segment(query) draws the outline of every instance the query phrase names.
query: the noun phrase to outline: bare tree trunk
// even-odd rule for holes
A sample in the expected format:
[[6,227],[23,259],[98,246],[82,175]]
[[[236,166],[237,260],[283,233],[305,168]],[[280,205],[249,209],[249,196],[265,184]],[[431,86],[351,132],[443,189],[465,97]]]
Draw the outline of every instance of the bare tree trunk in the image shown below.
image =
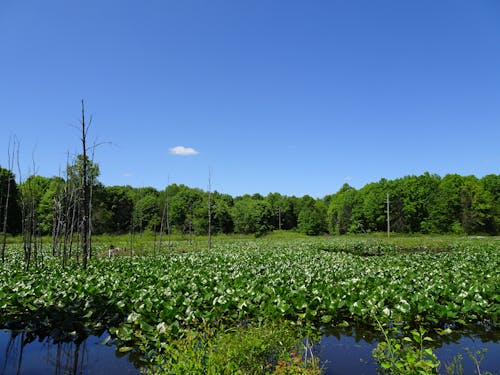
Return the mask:
[[89,245],[88,241],[89,229],[89,222],[90,192],[88,184],[87,157],[86,140],[88,127],[85,122],[84,102],[82,98],[82,123],[81,121],[82,134],[81,138],[83,155],[82,176],[82,202],[81,206],[82,210],[81,215],[81,221],[82,257],[82,265],[84,269],[86,269],[89,252]]
[[135,232],[136,214],[136,210],[137,208],[135,202],[132,214],[132,224],[130,236],[130,257],[132,258],[133,253],[133,249],[135,238]]
[[66,188],[64,187],[58,194],[58,196],[54,198],[53,226],[52,231],[52,254],[54,257],[61,256],[61,246],[63,242],[65,234],[64,218],[63,203],[64,205],[65,194]]
[[31,235],[30,233],[31,246],[33,250],[33,257],[36,268],[38,266],[37,261],[38,254],[37,252],[37,248],[36,243],[37,245],[36,236],[36,223],[35,202],[34,189],[32,185],[32,183],[31,182],[29,187],[30,191],[30,202],[29,209],[30,225]]
[[25,338],[26,332],[24,331],[23,330],[21,334],[20,345],[20,352],[18,360],[16,375],[22,374],[21,373],[21,367],[23,359],[23,355],[26,344],[25,343]]
[[170,184],[169,181],[169,177],[168,179],[166,195],[166,221],[167,227],[168,245],[168,249],[170,252],[171,242],[171,231],[170,224],[169,205],[169,195],[168,188]]
[[[79,214],[78,210],[77,199],[77,192],[72,189],[71,195],[69,198],[70,210],[68,213],[68,220],[71,212],[71,220],[69,224],[68,229],[67,237],[69,241],[69,258],[73,257],[72,256],[73,244],[74,238],[74,234],[77,218]],[[78,250],[76,253],[76,258],[78,258]]]
[[190,210],[190,214],[189,231],[189,244],[192,245],[193,237],[193,203],[191,202]]
[[165,223],[166,205],[165,203],[163,208],[162,215],[162,216],[160,224],[160,231],[159,242],[157,252],[159,254],[161,254],[162,247],[163,235]]
[[31,246],[33,250],[33,256],[34,262],[36,269],[38,266],[38,256],[39,258],[38,249],[38,243],[37,238],[39,230],[38,229],[38,221],[36,209],[36,197],[37,193],[36,188],[36,179],[37,171],[34,156],[32,156],[32,164],[33,170],[32,175],[32,179],[29,180],[28,188],[30,203],[29,207],[29,211],[31,235],[30,237],[31,241]]
[[390,208],[389,193],[387,193],[386,198],[386,202],[387,226],[387,236],[389,239],[390,235]]
[[[90,177],[90,191],[88,204],[89,224],[88,240],[89,244],[89,259],[93,258],[92,257],[92,232],[93,228],[92,223],[92,213],[93,193],[94,179],[95,177],[93,172]],[[94,162],[94,154],[96,145],[94,144],[92,148],[92,155],[91,159],[93,165]]]
[[[156,254],[157,248],[157,239],[158,235],[157,230],[157,226],[156,224],[152,226],[152,229],[154,233],[153,246],[153,256],[157,255]],[[158,245],[159,247],[159,244]]]
[[[31,229],[29,225],[30,222],[28,212],[27,204],[26,200],[27,198],[26,187],[22,187],[20,196],[21,206],[21,216],[23,244],[23,248],[25,261],[25,268],[26,272],[29,268],[31,259],[31,239],[30,237],[31,233]],[[22,184],[22,174],[20,166],[19,151],[18,147],[16,156],[19,178],[19,182],[18,184],[21,188]]]
[[[2,240],[2,245],[1,254],[2,262],[5,262],[5,253],[6,243],[7,227],[8,213],[9,203],[11,184],[11,179],[8,175],[7,189],[4,208],[3,226],[2,235],[3,235]],[[14,148],[11,154],[11,142],[9,138],[8,153],[8,169],[11,173],[13,168],[14,152]]]
[[[165,201],[163,207],[161,220],[160,227],[160,234],[158,250],[158,254],[162,253],[161,252],[162,247],[163,235],[168,206],[168,184],[167,184]],[[168,222],[167,225],[168,227]]]
[[209,169],[208,182],[208,248],[210,251],[211,247],[211,172]]

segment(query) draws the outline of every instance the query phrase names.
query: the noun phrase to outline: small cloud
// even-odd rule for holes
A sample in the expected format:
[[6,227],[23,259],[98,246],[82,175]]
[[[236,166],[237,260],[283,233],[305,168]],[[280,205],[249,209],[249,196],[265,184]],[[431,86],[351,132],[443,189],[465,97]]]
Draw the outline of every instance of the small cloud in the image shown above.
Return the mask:
[[126,172],[121,176],[126,177],[131,177],[134,175],[130,172]]
[[351,176],[347,176],[343,179],[346,181],[351,181],[352,179],[352,177]]
[[174,155],[188,156],[189,155],[195,155],[199,153],[198,151],[192,148],[188,147],[181,146],[177,146],[169,149],[170,153]]

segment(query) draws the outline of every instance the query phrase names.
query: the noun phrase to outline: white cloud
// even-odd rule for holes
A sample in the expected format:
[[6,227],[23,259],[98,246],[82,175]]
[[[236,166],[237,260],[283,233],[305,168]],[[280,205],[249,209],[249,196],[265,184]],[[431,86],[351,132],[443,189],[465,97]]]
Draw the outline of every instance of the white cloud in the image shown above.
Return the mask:
[[343,179],[346,181],[350,181],[354,178],[351,176],[347,176]]
[[195,155],[199,153],[198,151],[192,148],[188,147],[181,146],[177,146],[169,149],[170,153],[174,155],[183,155],[181,156]]
[[130,172],[126,172],[121,176],[126,177],[131,177],[134,175]]

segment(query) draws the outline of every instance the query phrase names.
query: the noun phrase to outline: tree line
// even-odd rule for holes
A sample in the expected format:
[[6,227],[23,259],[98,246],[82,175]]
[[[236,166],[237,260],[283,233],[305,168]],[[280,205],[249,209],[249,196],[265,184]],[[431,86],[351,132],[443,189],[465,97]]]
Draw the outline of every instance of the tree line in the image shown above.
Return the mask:
[[[92,199],[90,225],[93,234],[114,234],[149,231],[179,233],[193,235],[207,235],[209,228],[211,233],[237,233],[261,235],[274,230],[293,230],[310,235],[382,232],[387,229],[387,209],[389,205],[391,231],[399,233],[432,233],[483,234],[498,235],[500,226],[500,175],[492,174],[480,178],[449,173],[443,177],[433,174],[425,173],[419,176],[407,176],[392,180],[382,179],[357,189],[346,183],[335,193],[321,198],[288,196],[277,193],[235,196],[174,184],[160,190],[150,187],[135,188],[130,186],[105,186],[98,180],[99,166],[87,159]],[[14,171],[0,166],[0,218],[6,218],[6,232],[14,235],[22,233],[23,204],[30,203],[37,234],[44,235],[53,235],[59,225],[64,225],[57,218],[65,208],[64,193],[72,190],[67,188],[80,178],[77,173],[84,161],[81,154],[72,165],[68,165],[65,178],[33,175],[18,184]]]

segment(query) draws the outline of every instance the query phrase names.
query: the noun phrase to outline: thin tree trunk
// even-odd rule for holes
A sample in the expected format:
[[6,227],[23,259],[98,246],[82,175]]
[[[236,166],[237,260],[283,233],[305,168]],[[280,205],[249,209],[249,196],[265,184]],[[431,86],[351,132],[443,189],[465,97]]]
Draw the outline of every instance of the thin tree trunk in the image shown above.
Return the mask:
[[[89,259],[93,258],[92,257],[92,232],[93,228],[92,223],[92,214],[93,206],[92,208],[93,196],[94,177],[94,173],[92,173],[90,177],[90,191],[88,204],[89,224],[88,240],[89,244]],[[91,160],[93,166],[94,159],[95,143],[92,149],[92,155]]]
[[158,254],[162,253],[161,252],[163,238],[163,234],[165,225],[166,214],[168,205],[168,186],[167,184],[166,193],[166,197],[163,208],[162,213],[161,221],[160,226],[160,236],[158,250]]
[[19,183],[18,185],[22,187],[20,196],[21,206],[21,219],[22,227],[23,247],[25,262],[25,268],[26,272],[29,268],[31,259],[31,237],[30,218],[28,214],[27,201],[26,203],[27,197],[26,186],[22,186],[22,180],[22,174],[20,166],[19,152],[19,148],[17,148],[17,153],[16,157],[19,176]]
[[85,122],[84,102],[82,98],[82,123],[81,121],[82,135],[81,139],[83,155],[82,176],[82,213],[81,219],[82,225],[81,229],[82,249],[82,265],[85,270],[87,268],[87,264],[89,249],[88,237],[89,231],[89,222],[90,192],[88,184],[87,157],[86,141],[87,133],[86,135],[87,129]]
[[169,181],[169,177],[168,179],[166,197],[166,221],[167,227],[168,247],[168,251],[170,251],[171,243],[171,231],[170,224],[169,205],[169,197],[168,188],[170,184]]
[[390,208],[389,193],[387,193],[386,200],[386,211],[387,217],[387,236],[389,239],[390,235]]
[[10,174],[12,170],[13,166],[13,156],[11,157],[10,141],[9,139],[8,152],[8,168],[10,173],[8,173],[7,191],[6,195],[4,209],[3,226],[2,235],[3,233],[2,242],[1,256],[3,264],[5,261],[5,251],[6,245],[7,225],[8,213],[11,183],[11,178]]
[[189,231],[189,244],[192,245],[193,235],[192,236],[193,226],[193,203],[191,202],[190,210],[190,214]]
[[53,213],[52,230],[52,256],[55,257],[56,255],[57,243],[57,239],[59,227],[59,203],[55,197],[54,198],[54,209]]
[[208,182],[208,248],[210,251],[211,247],[211,172],[209,169]]
[[[157,231],[157,227],[155,224],[152,228],[154,232],[153,250],[153,256],[157,255],[156,254],[157,246],[157,239],[158,235]],[[158,245],[159,247],[159,244]]]

